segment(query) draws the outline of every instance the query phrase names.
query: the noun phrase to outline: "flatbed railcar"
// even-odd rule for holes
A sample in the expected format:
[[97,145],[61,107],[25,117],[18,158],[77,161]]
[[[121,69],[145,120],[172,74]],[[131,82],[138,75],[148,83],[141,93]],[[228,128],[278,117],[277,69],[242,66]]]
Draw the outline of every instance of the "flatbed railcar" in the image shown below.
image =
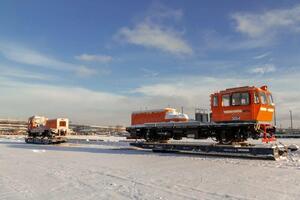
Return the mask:
[[248,144],[224,145],[220,144],[204,142],[191,143],[183,142],[160,143],[142,142],[134,142],[129,144],[132,146],[137,147],[142,149],[151,150],[154,152],[163,153],[183,153],[210,156],[234,157],[245,158],[265,159],[272,160],[277,160],[281,158],[286,156],[288,152],[288,148],[284,145],[280,144],[252,145]]
[[[189,122],[180,122],[158,123],[148,123],[143,125],[127,127],[127,131],[131,133],[131,138],[142,139],[151,142],[165,142],[171,138],[175,140],[180,140],[183,138],[203,139],[212,138],[217,141],[223,144],[235,142],[239,141],[240,142],[244,141],[249,138],[257,139],[261,136],[261,132],[258,127],[257,123],[251,122],[245,122],[223,123],[204,123],[196,121],[191,121]],[[235,133],[229,140],[224,133],[222,136],[222,132],[226,132],[233,131],[234,129]]]

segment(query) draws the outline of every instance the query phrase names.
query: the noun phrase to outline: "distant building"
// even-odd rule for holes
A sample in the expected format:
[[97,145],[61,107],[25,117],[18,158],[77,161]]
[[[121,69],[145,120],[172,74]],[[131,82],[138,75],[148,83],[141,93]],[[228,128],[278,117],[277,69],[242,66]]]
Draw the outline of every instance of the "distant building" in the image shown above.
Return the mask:
[[25,121],[14,120],[6,119],[0,119],[0,134],[3,135],[21,135],[26,134],[27,130],[27,122]]
[[104,126],[86,125],[81,125],[71,124],[70,127],[71,130],[72,128],[72,133],[70,134],[79,135],[122,135],[126,133],[125,127],[119,125],[115,126]]
[[278,128],[277,130],[276,128],[276,133],[279,134],[300,134],[300,129],[296,129],[286,128]]
[[[119,125],[115,126],[102,126],[82,125],[70,124],[71,134],[78,135],[125,135],[126,131],[125,132],[125,127]],[[25,121],[14,120],[6,119],[0,119],[0,135],[22,135],[27,134],[27,122]]]

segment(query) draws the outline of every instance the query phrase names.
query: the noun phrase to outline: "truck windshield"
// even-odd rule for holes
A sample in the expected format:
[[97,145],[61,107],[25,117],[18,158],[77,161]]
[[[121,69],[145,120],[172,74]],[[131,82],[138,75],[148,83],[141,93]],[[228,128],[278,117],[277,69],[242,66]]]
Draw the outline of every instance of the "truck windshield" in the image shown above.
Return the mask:
[[264,104],[268,104],[267,97],[265,93],[264,92],[260,92],[261,99],[261,103]]
[[259,96],[257,92],[255,92],[254,97],[254,102],[255,104],[259,104],[260,100],[259,102]]

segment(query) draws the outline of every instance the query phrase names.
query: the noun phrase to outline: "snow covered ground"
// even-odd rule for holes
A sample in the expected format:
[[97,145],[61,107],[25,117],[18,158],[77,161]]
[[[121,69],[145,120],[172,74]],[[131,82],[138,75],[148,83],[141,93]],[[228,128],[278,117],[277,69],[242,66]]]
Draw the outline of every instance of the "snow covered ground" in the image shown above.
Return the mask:
[[[0,138],[0,199],[82,199],[269,199],[300,199],[300,151],[293,153],[288,158],[277,161],[255,160],[231,158],[210,157],[190,155],[166,154],[154,153],[146,151],[139,151],[131,149],[126,142],[120,142],[116,139],[107,139],[97,144],[68,144],[49,146],[25,144],[22,138]],[[300,139],[280,139],[284,143],[297,143],[300,147]]]

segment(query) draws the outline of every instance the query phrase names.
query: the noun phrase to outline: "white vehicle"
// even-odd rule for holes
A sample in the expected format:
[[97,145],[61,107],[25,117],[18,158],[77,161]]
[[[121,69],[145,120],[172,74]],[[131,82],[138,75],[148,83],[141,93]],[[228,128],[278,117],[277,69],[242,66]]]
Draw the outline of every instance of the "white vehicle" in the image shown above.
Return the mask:
[[66,118],[47,119],[46,117],[38,116],[33,116],[28,119],[28,136],[24,140],[28,143],[41,143],[46,144],[57,143],[61,143],[66,141],[65,137],[69,132],[69,120]]

